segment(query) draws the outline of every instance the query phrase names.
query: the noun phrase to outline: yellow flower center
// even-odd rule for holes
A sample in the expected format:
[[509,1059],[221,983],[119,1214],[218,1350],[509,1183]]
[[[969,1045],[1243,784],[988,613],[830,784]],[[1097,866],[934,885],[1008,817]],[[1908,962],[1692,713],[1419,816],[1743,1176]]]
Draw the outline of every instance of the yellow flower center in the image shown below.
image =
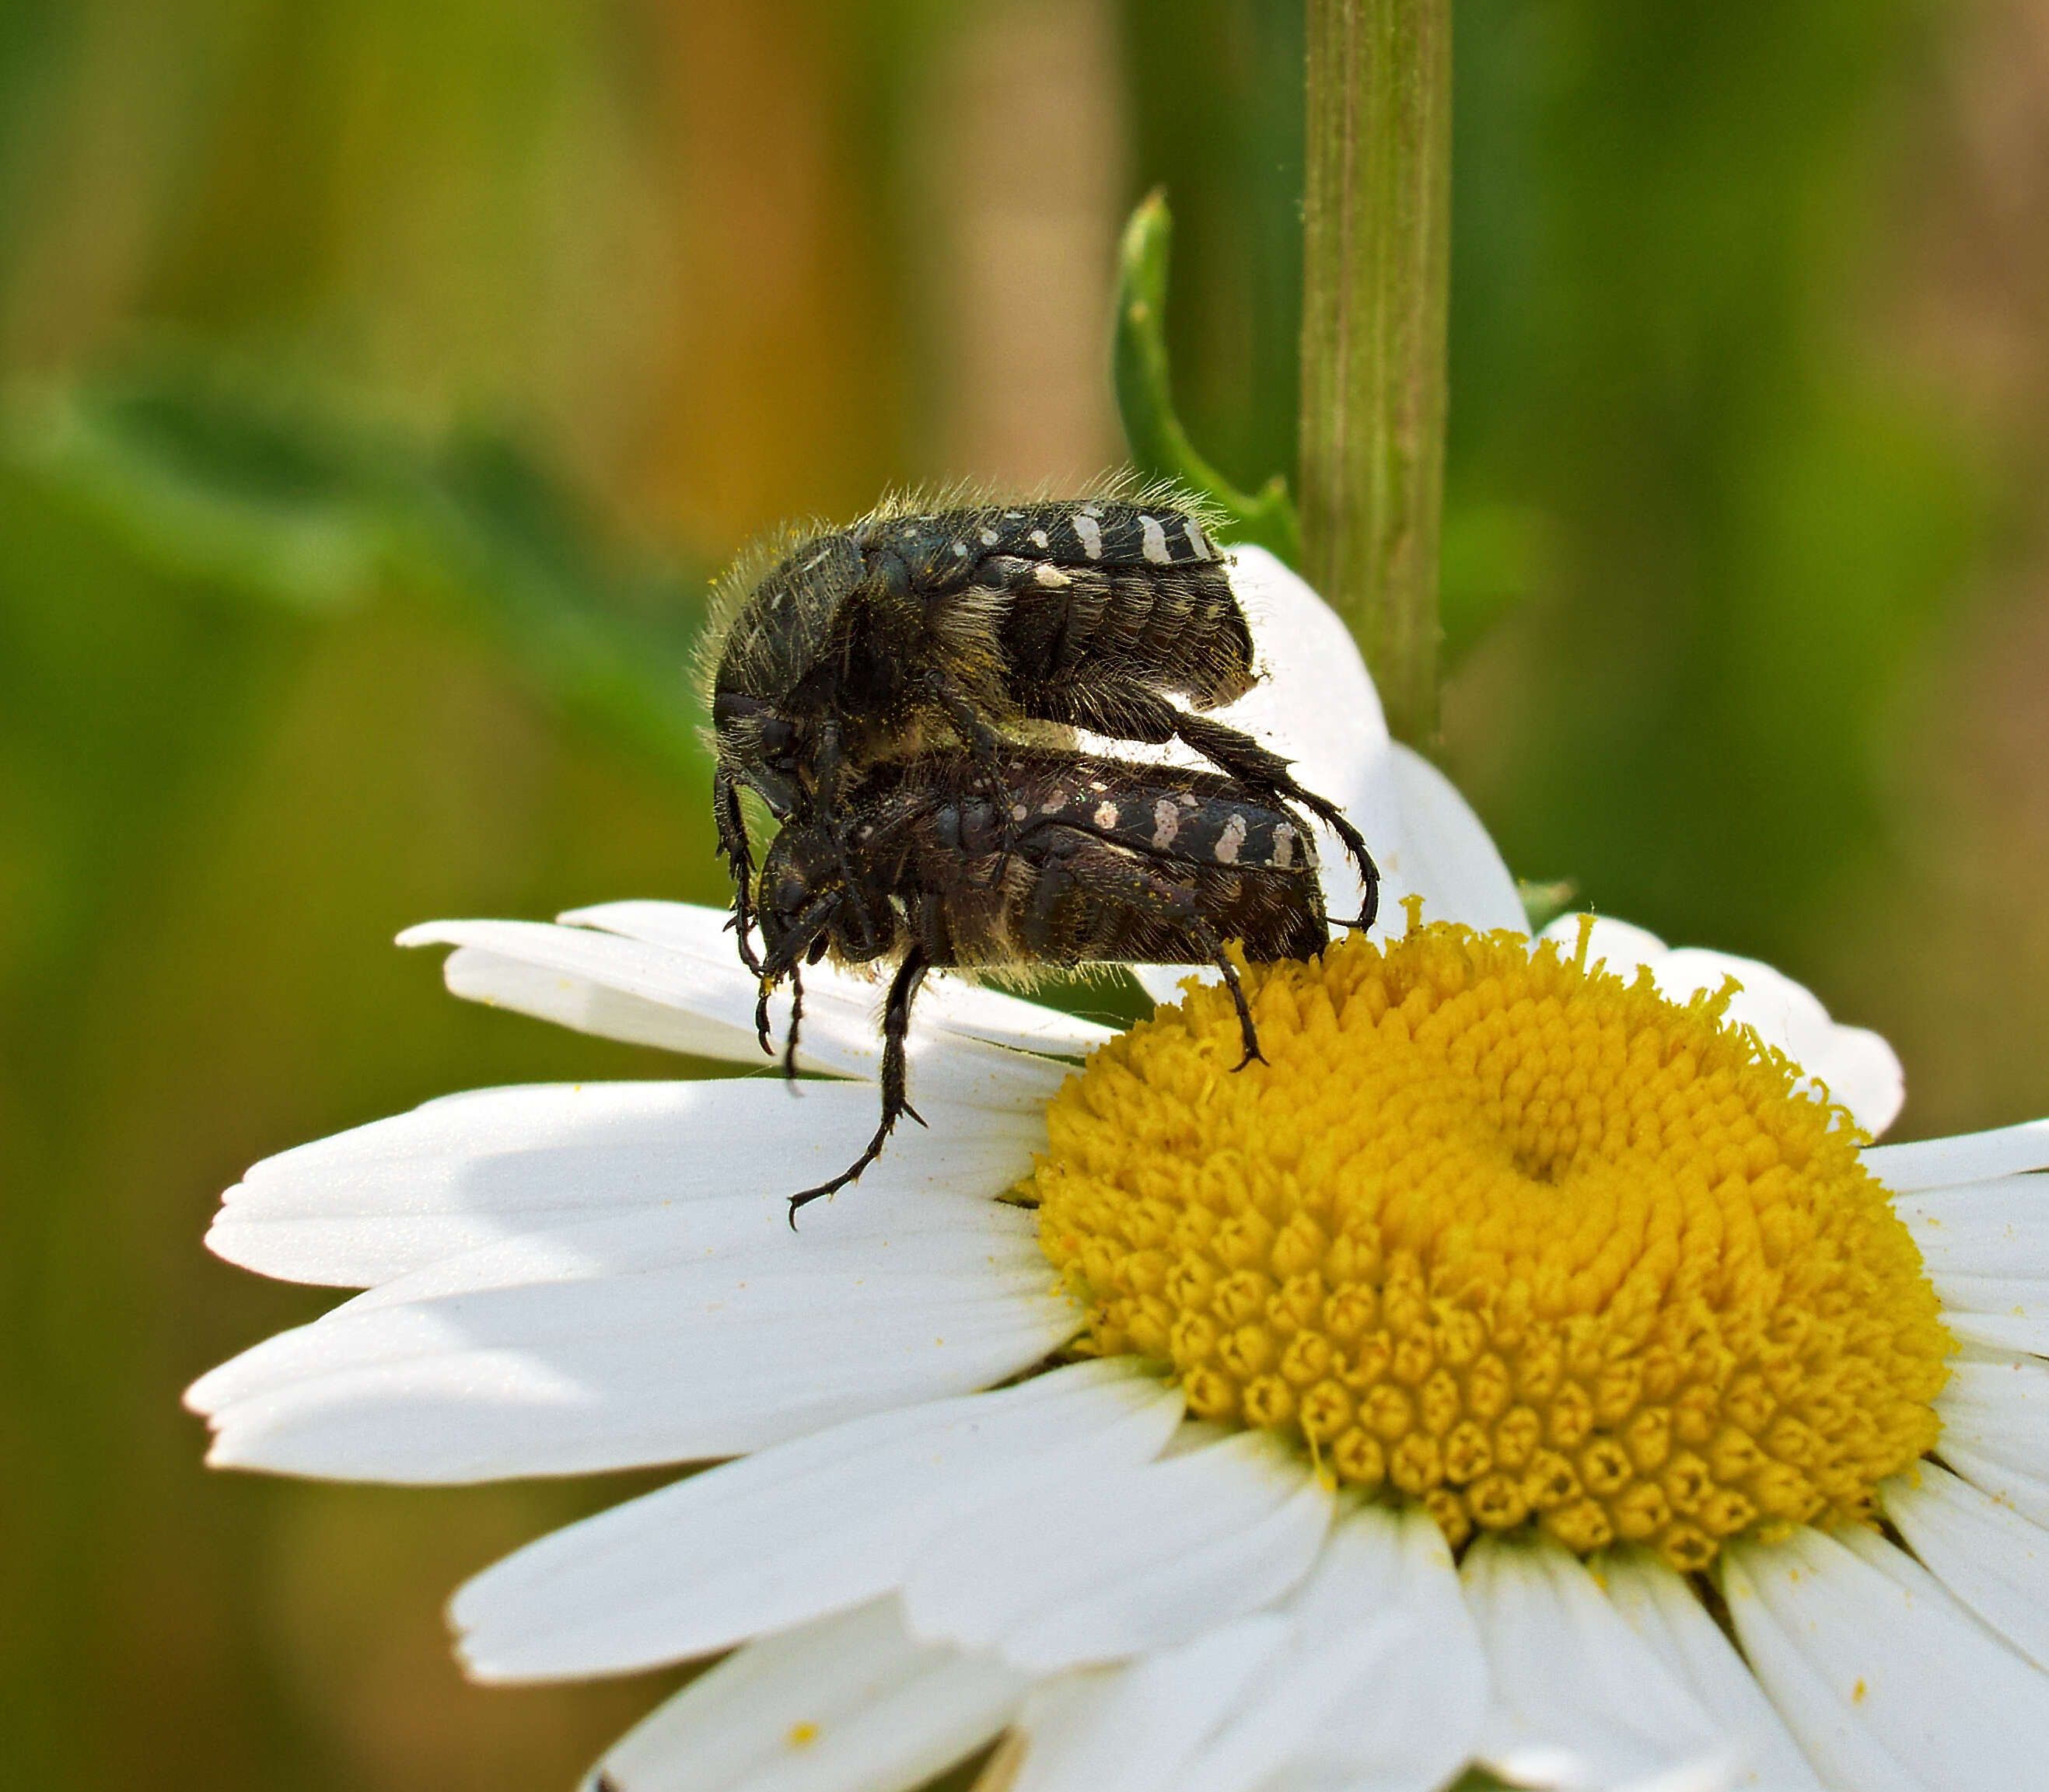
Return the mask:
[[1421,1499],[1453,1542],[1533,1521],[1577,1552],[1641,1541],[1682,1571],[1704,1567],[1725,1539],[1871,1516],[1874,1484],[1932,1448],[1950,1342],[1913,1240],[1858,1159],[1864,1140],[1843,1110],[1796,1091],[1798,1067],[1723,1018],[1732,985],[1681,1007],[1658,995],[1647,971],[1627,982],[1546,943],[1421,922],[1413,907],[1408,936],[1380,948],[1354,935],[1315,961],[1244,969],[1265,1058],[1234,1075],[1241,1033],[1227,991],[1201,987],[1102,1049],[1049,1109],[1050,1152],[1033,1174],[1043,1248],[1090,1311],[1084,1348],[1161,1359],[1184,1383],[1192,1413],[1298,1436],[1336,1479]]

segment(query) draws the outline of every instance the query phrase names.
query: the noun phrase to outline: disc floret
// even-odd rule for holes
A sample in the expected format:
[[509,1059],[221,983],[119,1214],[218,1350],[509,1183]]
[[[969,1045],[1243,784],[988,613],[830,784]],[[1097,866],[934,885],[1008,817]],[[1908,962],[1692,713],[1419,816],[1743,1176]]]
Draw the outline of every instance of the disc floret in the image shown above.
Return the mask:
[[1933,1448],[1950,1342],[1914,1242],[1857,1156],[1864,1140],[1845,1113],[1801,1085],[1798,1068],[1725,1018],[1733,985],[1679,1006],[1658,994],[1647,970],[1627,982],[1555,945],[1417,920],[1383,947],[1354,935],[1312,962],[1244,967],[1266,1063],[1234,1075],[1242,1047],[1228,993],[1206,986],[1102,1048],[1049,1110],[1050,1151],[1032,1176],[1044,1248],[1089,1312],[1087,1348],[1158,1359],[1183,1381],[1194,1414],[1297,1436],[1336,1480],[1423,1501],[1452,1541],[1532,1522],[1577,1552],[1643,1541],[1682,1571],[1705,1567],[1726,1539],[1872,1518],[1874,1486]]

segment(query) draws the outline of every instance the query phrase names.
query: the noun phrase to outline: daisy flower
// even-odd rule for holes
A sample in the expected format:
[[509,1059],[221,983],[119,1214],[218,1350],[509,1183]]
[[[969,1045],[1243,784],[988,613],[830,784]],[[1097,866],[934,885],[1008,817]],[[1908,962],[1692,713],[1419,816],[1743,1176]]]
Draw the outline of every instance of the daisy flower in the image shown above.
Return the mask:
[[[809,983],[799,1088],[773,1077],[478,1090],[282,1154],[228,1193],[208,1242],[263,1274],[368,1291],[212,1371],[190,1391],[220,1464],[336,1478],[441,1483],[678,1463],[717,1464],[526,1547],[460,1591],[452,1611],[469,1670],[491,1681],[595,1676],[720,1656],[592,1770],[593,1792],[890,1792],[997,1744],[984,1778],[1019,1792],[1429,1792],[1478,1765],[1515,1784],[1565,1788],[2012,1788],[2035,1782],[2049,1735],[2049,1122],[1904,1146],[1871,1145],[1901,1103],[1893,1053],[1770,968],[1580,918],[1530,940],[1500,857],[1450,784],[1387,737],[1369,681],[1337,619],[1276,562],[1248,550],[1235,573],[1273,672],[1231,718],[1283,744],[1372,840],[1386,875],[1382,925],[1311,962],[1248,970],[1266,1063],[1232,1075],[1239,1041],[1225,993],[1180,969],[1143,974],[1161,1007],[1128,1034],[946,978],[920,1003],[912,1044],[912,1092],[927,1121],[791,1236],[784,1199],[850,1160],[874,1124],[877,985],[823,967]],[[752,987],[714,910],[624,902],[538,923],[441,923],[403,937],[444,947],[453,992],[598,1034],[756,1066]],[[1345,858],[1326,845],[1331,912],[1350,912]]]

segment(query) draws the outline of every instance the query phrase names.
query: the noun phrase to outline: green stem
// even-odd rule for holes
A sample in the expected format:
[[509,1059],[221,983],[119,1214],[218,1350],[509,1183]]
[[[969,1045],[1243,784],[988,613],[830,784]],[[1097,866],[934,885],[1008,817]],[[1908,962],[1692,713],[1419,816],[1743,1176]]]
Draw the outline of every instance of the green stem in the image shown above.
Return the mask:
[[1350,624],[1373,671],[1394,736],[1421,748],[1432,744],[1437,729],[1438,564],[1445,405],[1449,215],[1450,0],[1308,0],[1308,106],[1304,321],[1299,496],[1304,573]]

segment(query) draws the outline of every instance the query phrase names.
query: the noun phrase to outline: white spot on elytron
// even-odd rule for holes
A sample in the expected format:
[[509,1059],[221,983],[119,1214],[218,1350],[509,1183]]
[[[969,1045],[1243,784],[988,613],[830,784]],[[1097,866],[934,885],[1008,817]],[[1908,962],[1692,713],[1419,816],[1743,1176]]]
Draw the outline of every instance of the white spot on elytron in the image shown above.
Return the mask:
[[1015,509],[1007,509],[1002,514],[1005,520],[1018,520],[1022,519],[1023,511]]
[[1192,793],[1184,791],[1176,795],[1176,800],[1184,808],[1192,810],[1198,807],[1198,799]]
[[1093,519],[1099,519],[1102,515],[1100,503],[1092,501],[1079,507],[1078,514]]
[[965,558],[969,551],[966,546],[964,542],[956,542],[952,544],[952,551],[955,556]]
[[1056,814],[1067,806],[1067,799],[1065,792],[1056,788],[1040,805],[1040,814],[1048,815]]
[[1192,552],[1199,558],[1210,558],[1211,551],[1208,542],[1199,526],[1192,518],[1184,519],[1183,531]]
[[1149,562],[1160,565],[1172,564],[1172,560],[1164,528],[1156,518],[1141,515],[1138,519],[1141,528],[1143,557]]
[[1171,847],[1180,830],[1180,815],[1178,805],[1173,799],[1161,796],[1153,807],[1155,826],[1152,843],[1155,849],[1164,850]]
[[1021,803],[1013,805],[1010,811],[1013,819],[1021,822],[1028,818],[1029,810],[1027,806]]
[[1050,547],[1049,536],[1044,529],[1036,529],[1029,534],[1028,538],[1032,544],[1044,550]]
[[1100,779],[1090,779],[1088,787],[1091,791],[1100,794],[1106,790],[1106,784]]
[[1295,829],[1289,823],[1281,822],[1276,825],[1273,830],[1271,857],[1273,866],[1284,870],[1291,868],[1293,859],[1293,847],[1297,836]]
[[1115,828],[1119,823],[1121,813],[1118,805],[1111,801],[1106,800],[1099,803],[1094,813],[1093,819],[1096,826],[1106,830]]
[[1234,812],[1231,816],[1214,849],[1214,857],[1219,863],[1231,865],[1237,863],[1239,849],[1247,834],[1247,824],[1242,813]]
[[1044,562],[1035,564],[1033,576],[1035,582],[1040,586],[1051,589],[1067,588],[1072,582],[1068,575],[1051,563]]
[[1087,558],[1092,560],[1100,559],[1102,553],[1102,532],[1098,522],[1090,514],[1083,511],[1070,519],[1071,527]]
[[997,531],[985,527],[978,531],[978,538],[984,546],[994,546],[1000,538]]

